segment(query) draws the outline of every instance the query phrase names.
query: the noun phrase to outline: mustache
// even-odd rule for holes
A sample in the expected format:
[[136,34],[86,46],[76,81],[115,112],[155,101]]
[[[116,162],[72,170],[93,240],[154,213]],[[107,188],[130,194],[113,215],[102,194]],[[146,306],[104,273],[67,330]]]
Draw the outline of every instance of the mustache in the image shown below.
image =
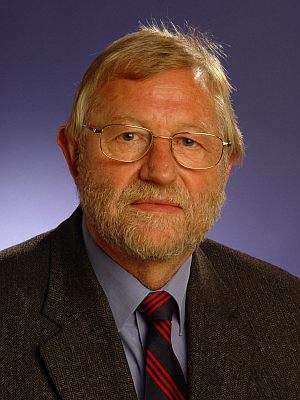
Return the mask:
[[157,186],[151,183],[137,182],[127,187],[120,193],[119,200],[122,204],[127,205],[132,203],[138,200],[147,199],[162,201],[166,201],[175,204],[183,209],[189,208],[191,204],[192,200],[190,195],[187,190],[183,188],[179,188],[178,185],[173,184],[163,187]]

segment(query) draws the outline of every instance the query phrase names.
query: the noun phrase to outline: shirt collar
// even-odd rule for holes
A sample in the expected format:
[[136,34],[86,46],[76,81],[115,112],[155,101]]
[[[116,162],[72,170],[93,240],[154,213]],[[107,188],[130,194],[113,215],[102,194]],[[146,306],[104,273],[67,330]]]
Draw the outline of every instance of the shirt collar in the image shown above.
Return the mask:
[[[118,331],[120,331],[125,323],[135,311],[139,305],[151,291],[143,285],[133,276],[108,256],[96,243],[91,236],[87,228],[84,216],[83,215],[82,225],[83,235],[86,248],[89,259],[99,282],[105,293],[111,308],[116,324]],[[191,256],[182,266],[167,284],[160,290],[164,290],[173,296],[177,303],[179,311],[179,319],[180,333],[182,331],[185,320],[185,315],[186,293],[187,285],[190,273],[191,261]]]

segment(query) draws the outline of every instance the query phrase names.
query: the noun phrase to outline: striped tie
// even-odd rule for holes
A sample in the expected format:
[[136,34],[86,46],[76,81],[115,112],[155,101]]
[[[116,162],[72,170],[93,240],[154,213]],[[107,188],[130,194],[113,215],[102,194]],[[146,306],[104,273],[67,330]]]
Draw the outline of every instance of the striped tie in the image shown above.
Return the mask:
[[176,303],[172,296],[163,290],[158,292],[150,293],[141,304],[139,308],[146,317],[149,322],[146,351],[145,400],[183,400],[187,399],[187,391],[185,379],[179,363],[173,351],[171,341],[171,322],[174,309],[175,311]]

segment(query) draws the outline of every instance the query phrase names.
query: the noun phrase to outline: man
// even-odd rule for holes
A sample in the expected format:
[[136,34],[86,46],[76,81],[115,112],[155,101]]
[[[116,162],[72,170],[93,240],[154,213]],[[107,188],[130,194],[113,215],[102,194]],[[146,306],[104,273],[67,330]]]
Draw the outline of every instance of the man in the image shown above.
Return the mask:
[[300,399],[299,322],[299,280],[276,267],[204,238],[219,216],[225,197],[224,190],[233,164],[243,158],[243,142],[230,101],[230,86],[218,58],[221,49],[205,37],[191,30],[187,33],[153,26],[145,27],[114,42],[89,67],[79,87],[69,121],[59,131],[58,140],[80,195],[80,206],[71,217],[54,230],[3,252],[1,256],[1,331],[0,397],[4,399],[251,399]]

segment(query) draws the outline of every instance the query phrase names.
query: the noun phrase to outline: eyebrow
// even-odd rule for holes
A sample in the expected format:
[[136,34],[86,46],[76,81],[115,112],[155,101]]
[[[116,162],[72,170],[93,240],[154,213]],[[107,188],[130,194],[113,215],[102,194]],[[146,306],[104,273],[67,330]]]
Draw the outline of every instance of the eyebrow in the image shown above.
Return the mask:
[[[211,125],[209,125],[203,121],[200,121],[196,123],[190,123],[180,124],[178,125],[183,127],[178,129],[181,132],[189,131],[198,132],[206,132],[213,133],[212,131],[216,130],[214,129],[213,129]],[[187,127],[189,128],[186,128]]]
[[126,124],[137,125],[142,127],[148,124],[147,123],[145,120],[144,120],[132,114],[127,113],[124,113],[120,114],[114,114],[114,115],[109,117],[110,124],[111,123],[122,123]]
[[[129,113],[123,113],[119,114],[116,114],[107,118],[109,118],[109,123],[119,123],[133,125],[148,128],[147,124],[148,125],[147,121],[141,118]],[[178,128],[174,131],[177,133],[190,131],[197,132],[206,132],[213,133],[214,130],[211,125],[209,125],[203,121],[198,121],[195,123],[183,122],[178,124]]]

